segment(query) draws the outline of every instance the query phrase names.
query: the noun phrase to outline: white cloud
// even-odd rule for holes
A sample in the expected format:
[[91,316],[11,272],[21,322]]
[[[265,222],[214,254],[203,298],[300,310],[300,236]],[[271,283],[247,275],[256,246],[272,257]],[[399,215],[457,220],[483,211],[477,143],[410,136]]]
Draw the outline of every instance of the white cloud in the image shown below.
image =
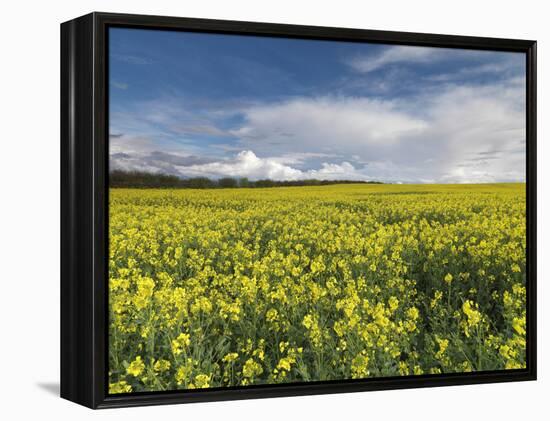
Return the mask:
[[[234,134],[239,137],[242,148],[252,150],[259,156],[276,156],[283,149],[287,155],[317,152],[328,154],[327,163],[334,163],[336,156],[341,161],[368,163],[368,177],[388,181],[421,182],[519,181],[524,180],[525,166],[525,92],[523,79],[511,79],[504,82],[482,87],[449,85],[437,92],[431,91],[413,98],[388,100],[341,97],[298,98],[283,102],[256,106],[244,110],[245,122]],[[487,153],[499,152],[488,159]]]
[[179,172],[187,176],[205,176],[217,178],[225,176],[240,177],[249,177],[254,179],[267,178],[279,180],[292,180],[299,179],[301,174],[300,171],[270,159],[260,159],[251,151],[242,151],[233,159],[215,162],[207,164],[182,167],[178,167]]
[[[237,141],[207,145],[170,138],[161,141],[149,134],[145,136],[122,135],[111,138],[110,149],[111,154],[126,153],[111,159],[113,167],[167,172],[184,176],[271,178],[281,180],[294,180],[308,178],[377,180],[391,182],[478,182],[523,181],[525,172],[525,83],[522,77],[484,86],[447,85],[438,91],[430,90],[414,97],[395,99],[372,99],[361,97],[326,96],[314,98],[301,97],[275,103],[249,105],[239,110],[244,122],[230,133]],[[185,126],[184,132],[210,131],[201,126]],[[169,159],[159,155],[159,151],[170,154]]]
[[408,62],[413,63],[422,63],[431,62],[443,56],[446,50],[441,48],[412,46],[395,46],[384,49],[379,55],[373,56],[361,56],[352,58],[348,64],[355,70],[362,73],[368,73],[379,69],[387,65],[392,64]]
[[463,79],[469,77],[478,76],[488,74],[502,74],[511,70],[510,64],[504,61],[499,63],[488,63],[476,66],[464,67],[452,72],[432,75],[425,77],[426,80],[444,82]]
[[356,169],[353,165],[345,161],[340,164],[328,163],[323,163],[319,170],[311,170],[306,172],[307,174],[306,178],[332,180],[342,179],[355,180],[367,180],[369,176]]
[[[283,179],[322,178],[350,178],[396,182],[468,182],[523,181],[525,172],[525,80],[521,77],[482,85],[450,84],[432,86],[417,94],[389,99],[343,96],[296,97],[276,102],[265,103],[242,101],[227,111],[241,123],[231,129],[219,129],[216,124],[218,109],[193,113],[193,107],[182,100],[158,100],[134,105],[135,109],[114,111],[112,131],[123,135],[110,138],[111,154],[126,153],[129,157],[118,156],[111,161],[113,167],[168,172],[185,176],[205,175],[211,177],[233,176],[238,177]],[[408,60],[427,61],[430,54],[444,54],[431,48],[407,47]],[[397,50],[404,47],[392,47],[375,60],[377,67],[405,57]],[[179,156],[168,161],[154,154],[159,151]],[[198,136],[219,136],[214,143],[199,141]],[[364,71],[372,71],[374,64],[370,63]]]
[[404,136],[419,133],[426,128],[426,121],[398,109],[393,101],[389,101],[363,98],[337,97],[322,97],[318,98],[299,98],[280,103],[257,106],[244,110],[246,123],[240,128],[231,132],[243,141],[244,144],[268,149],[273,143],[279,150],[281,145],[291,145],[291,149],[300,148],[296,152],[306,153],[320,150],[325,153],[329,150],[338,151],[342,144],[353,144],[356,149],[362,150],[366,147],[378,146],[383,147],[398,141]]
[[304,171],[282,163],[285,161],[285,157],[262,158],[258,157],[253,151],[248,150],[238,153],[234,158],[199,165],[179,166],[176,167],[181,175],[187,177],[205,176],[212,178],[218,178],[226,176],[235,177],[245,177],[256,180],[261,179],[286,180],[319,179],[354,179],[367,180],[368,176],[357,169],[351,164],[347,162],[342,162],[339,164],[323,162],[319,169],[306,170]]

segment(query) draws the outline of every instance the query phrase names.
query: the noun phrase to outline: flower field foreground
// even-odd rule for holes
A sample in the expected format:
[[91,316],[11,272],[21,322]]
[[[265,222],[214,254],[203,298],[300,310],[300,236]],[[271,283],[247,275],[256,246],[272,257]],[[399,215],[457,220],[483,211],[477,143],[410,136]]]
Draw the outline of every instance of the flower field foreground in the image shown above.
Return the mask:
[[525,368],[526,291],[525,286],[526,212],[525,184],[486,184],[478,185],[346,185],[260,189],[164,190],[110,189],[109,334],[109,391],[115,393],[394,376]]

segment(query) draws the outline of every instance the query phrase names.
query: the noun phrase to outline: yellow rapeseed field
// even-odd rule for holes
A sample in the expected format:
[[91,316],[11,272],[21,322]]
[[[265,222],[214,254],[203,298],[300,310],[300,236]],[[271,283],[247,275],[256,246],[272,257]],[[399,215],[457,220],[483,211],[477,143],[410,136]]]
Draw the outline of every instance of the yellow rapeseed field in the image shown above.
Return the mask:
[[526,213],[525,184],[443,185],[356,185],[312,187],[284,187],[268,189],[155,190],[135,189],[110,189],[109,371],[110,393],[118,393],[346,379],[525,368],[526,291],[525,286]]

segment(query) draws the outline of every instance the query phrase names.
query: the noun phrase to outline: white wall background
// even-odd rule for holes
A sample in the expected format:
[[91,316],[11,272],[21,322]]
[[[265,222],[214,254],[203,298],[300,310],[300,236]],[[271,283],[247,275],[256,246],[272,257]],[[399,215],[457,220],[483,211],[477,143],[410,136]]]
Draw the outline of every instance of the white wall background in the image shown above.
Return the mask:
[[[72,2],[13,0],[2,3],[0,97],[2,114],[0,144],[0,182],[2,187],[0,243],[1,268],[0,283],[0,417],[7,420],[40,417],[63,419],[171,419],[205,420],[217,418],[245,420],[266,419],[407,419],[436,420],[493,419],[542,419],[550,414],[549,393],[550,365],[548,351],[548,308],[543,306],[548,294],[550,219],[549,199],[545,192],[550,184],[550,148],[547,143],[550,87],[547,77],[550,70],[550,29],[545,2],[534,0],[455,0],[317,1],[281,0],[256,1],[238,0],[195,0],[181,1],[159,0],[81,0]],[[104,11],[348,27],[389,30],[533,39],[538,40],[539,110],[538,174],[539,192],[539,380],[534,382],[361,393],[97,411],[88,410],[57,397],[59,361],[59,23],[95,10]]]

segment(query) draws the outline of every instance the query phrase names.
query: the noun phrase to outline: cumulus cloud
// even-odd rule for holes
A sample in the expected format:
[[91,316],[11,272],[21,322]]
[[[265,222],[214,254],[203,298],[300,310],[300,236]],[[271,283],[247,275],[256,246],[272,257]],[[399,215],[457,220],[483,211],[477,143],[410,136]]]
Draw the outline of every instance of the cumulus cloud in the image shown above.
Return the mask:
[[[502,82],[483,86],[449,85],[436,92],[426,92],[411,99],[374,99],[359,97],[326,96],[309,98],[299,97],[273,103],[255,104],[239,110],[243,120],[238,126],[228,131],[235,142],[214,143],[201,149],[193,150],[195,144],[166,144],[160,149],[158,140],[145,136],[115,135],[110,138],[111,168],[164,172],[184,177],[203,176],[218,178],[223,176],[296,180],[305,178],[375,180],[390,182],[480,182],[523,181],[525,177],[525,81],[513,78]],[[187,126],[181,130],[189,134],[211,132],[209,127]]]
[[[164,172],[185,177],[206,176],[216,178],[226,176],[294,180],[306,178],[376,180],[391,182],[480,182],[523,181],[525,177],[525,79],[513,77],[479,85],[449,83],[426,89],[411,96],[383,98],[338,95],[306,96],[260,102],[242,102],[230,109],[232,124],[217,124],[220,110],[213,109],[196,115],[181,101],[157,101],[145,104],[136,104],[134,112],[115,114],[110,142],[111,168]],[[434,51],[407,47],[410,60],[422,60]],[[390,63],[401,55],[389,52],[401,47],[392,47],[377,64]],[[227,110],[223,107],[223,118],[227,117]]]
[[239,153],[233,158],[209,163],[186,166],[178,166],[177,169],[182,176],[192,177],[197,176],[205,176],[213,178],[218,178],[226,176],[237,177],[245,177],[256,180],[261,179],[286,180],[321,179],[346,179],[367,180],[368,176],[348,162],[342,162],[339,164],[323,162],[320,168],[308,170],[301,170],[287,164],[290,162],[296,162],[294,158],[290,159],[283,157],[261,158],[257,156],[253,151],[247,150]]
[[366,167],[356,167],[345,160],[338,163],[322,162],[318,168],[305,170],[296,167],[292,164],[301,164],[306,160],[312,157],[320,158],[326,154],[308,154],[286,155],[275,157],[260,158],[253,151],[245,150],[229,158],[221,159],[214,159],[195,156],[183,156],[156,151],[145,154],[131,154],[118,152],[110,155],[110,170],[142,171],[173,174],[183,178],[200,177],[207,177],[215,179],[226,177],[246,177],[253,180],[263,179],[282,180],[301,180],[308,179],[331,180],[371,180],[370,175],[365,171]]
[[[525,87],[523,79],[511,79],[501,83],[479,87],[459,85],[449,85],[438,92],[427,92],[414,98],[388,100],[346,97],[297,98],[282,102],[257,106],[244,110],[245,123],[232,133],[239,137],[242,148],[252,150],[259,156],[273,156],[282,148],[288,153],[300,154],[315,151],[337,155],[350,162],[369,163],[369,177],[389,181],[422,182],[434,181],[455,182],[524,181],[525,165]],[[475,160],[480,157],[487,157],[493,152],[491,159]],[[327,159],[327,163],[335,161]]]
[[298,98],[274,104],[260,105],[244,110],[246,123],[232,133],[247,144],[262,148],[266,145],[292,145],[299,148],[301,152],[315,151],[320,149],[338,150],[342,144],[353,144],[356,149],[363,150],[366,146],[384,146],[398,141],[404,136],[422,132],[428,125],[421,117],[415,117],[398,108],[394,101],[347,97],[321,97],[319,98]]
[[[113,48],[111,56],[114,65],[110,85],[114,92],[109,109],[111,168],[136,169],[174,174],[181,176],[238,177],[287,179],[314,178],[349,178],[398,182],[462,182],[521,181],[525,179],[525,56],[521,53],[397,45],[330,43],[304,41],[310,48],[304,57],[302,41],[290,44],[266,39],[266,48],[258,49],[256,43],[227,56],[229,45],[209,46],[222,54],[207,53],[196,60],[171,59],[168,67],[150,55],[150,45],[144,51]],[[166,77],[150,78],[153,73]]]

